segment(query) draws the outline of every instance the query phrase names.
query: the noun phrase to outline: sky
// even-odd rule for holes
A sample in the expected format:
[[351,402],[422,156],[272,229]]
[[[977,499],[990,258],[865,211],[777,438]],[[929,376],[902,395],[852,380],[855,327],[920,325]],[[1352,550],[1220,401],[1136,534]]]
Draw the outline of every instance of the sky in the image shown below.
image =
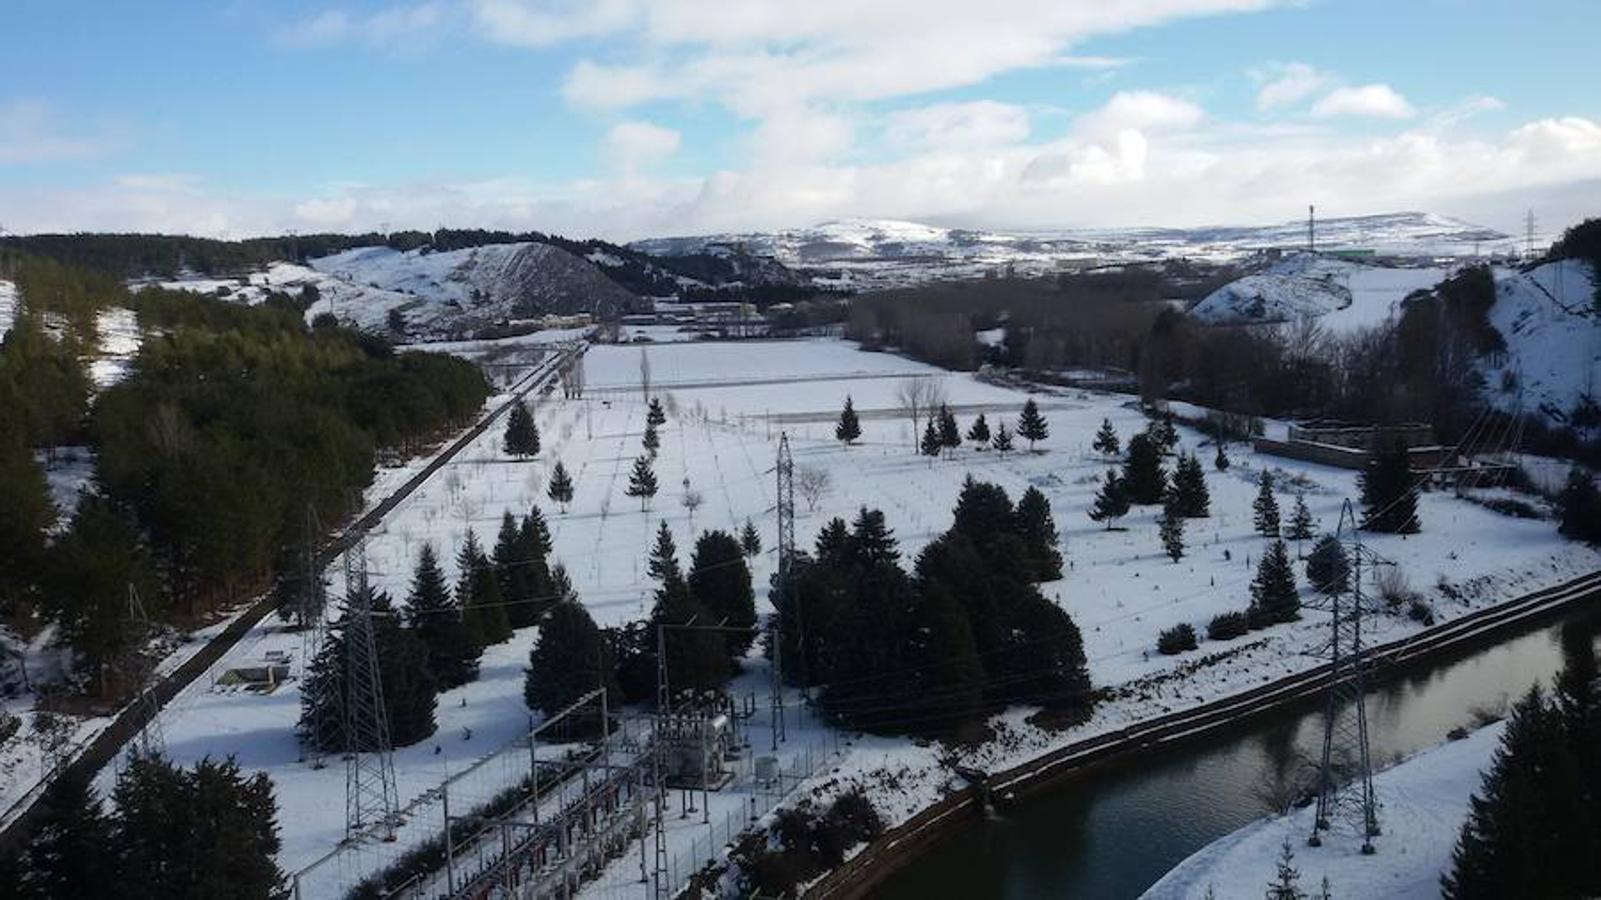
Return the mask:
[[1313,202],[1323,217],[1423,209],[1521,234],[1528,210],[1544,235],[1601,210],[1601,99],[1592,76],[1601,12],[1590,0],[543,0],[0,0],[0,228],[10,232],[136,230],[234,237],[265,233],[449,227],[532,229],[608,239],[797,227],[835,218],[891,218],[986,229],[1274,223],[1299,219]]

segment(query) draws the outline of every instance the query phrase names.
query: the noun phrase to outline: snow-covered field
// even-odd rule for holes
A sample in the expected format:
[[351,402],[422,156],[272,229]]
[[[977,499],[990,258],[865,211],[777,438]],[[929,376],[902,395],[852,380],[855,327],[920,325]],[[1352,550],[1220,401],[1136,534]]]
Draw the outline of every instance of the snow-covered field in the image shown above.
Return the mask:
[[[1208,468],[1213,516],[1188,523],[1189,555],[1176,565],[1161,553],[1153,508],[1140,508],[1111,532],[1084,515],[1107,462],[1088,449],[1096,427],[1107,417],[1125,440],[1146,421],[1124,396],[1065,390],[1036,395],[1052,429],[1039,453],[960,450],[936,461],[912,453],[912,428],[896,410],[895,391],[910,376],[937,379],[966,429],[976,411],[1014,423],[1024,393],[835,340],[593,347],[586,358],[587,395],[582,400],[541,399],[534,408],[544,447],[537,460],[515,461],[501,453],[499,428],[482,437],[398,508],[370,538],[367,550],[374,583],[402,601],[417,552],[431,542],[449,568],[468,527],[491,545],[503,511],[544,510],[554,538],[553,560],[565,564],[583,601],[603,626],[642,617],[651,602],[645,560],[651,535],[664,520],[674,532],[685,562],[696,531],[756,523],[768,548],[752,566],[759,593],[774,568],[774,452],[781,429],[790,434],[797,468],[827,471],[831,483],[814,507],[798,497],[797,537],[806,545],[829,516],[852,516],[861,504],[883,508],[907,558],[946,527],[961,480],[968,475],[1001,483],[1014,498],[1032,484],[1051,500],[1069,572],[1043,589],[1079,623],[1097,685],[1149,682],[1102,704],[1087,724],[1057,733],[1029,725],[1021,708],[996,718],[1000,739],[962,754],[970,764],[996,769],[1138,719],[1220,696],[1314,664],[1305,652],[1322,638],[1317,615],[1227,644],[1203,643],[1201,652],[1239,651],[1184,678],[1162,678],[1195,654],[1164,658],[1153,651],[1157,632],[1181,621],[1203,627],[1218,612],[1245,608],[1249,579],[1266,542],[1251,531],[1251,503],[1259,470],[1271,466],[1298,487],[1280,493],[1286,516],[1298,488],[1322,528],[1333,529],[1342,500],[1356,495],[1354,473],[1230,450],[1235,464],[1224,474]],[[279,864],[293,872],[332,848],[343,835],[343,774],[338,766],[316,771],[301,761],[292,730],[298,714],[298,686],[293,682],[268,695],[216,692],[205,677],[179,696],[163,718],[168,750],[178,762],[235,753],[247,768],[268,772],[276,783],[284,841]],[[1594,569],[1601,554],[1558,538],[1550,522],[1514,520],[1439,493],[1421,498],[1422,535],[1371,538],[1373,549],[1393,560],[1444,619]],[[486,654],[479,681],[440,696],[438,735],[395,754],[402,802],[411,802],[452,770],[524,733],[523,670],[535,634],[529,628]],[[858,738],[831,768],[831,789],[899,774],[898,789],[873,794],[891,824],[942,796],[952,781],[940,748],[890,738]],[[646,512],[623,492],[643,432],[642,360],[669,412],[655,469],[662,490]],[[300,652],[300,640],[269,619],[212,670],[260,662],[268,651]],[[544,498],[546,479],[557,458],[573,473],[577,498],[565,515]],[[846,449],[832,439],[833,419],[848,394],[863,419],[861,444]],[[1386,641],[1419,628],[1401,617],[1385,617],[1376,638]],[[1183,446],[1196,449],[1205,438],[1180,428]],[[624,875],[612,872],[607,890],[623,891]],[[753,661],[749,686],[759,685],[761,663]],[[702,499],[693,511],[682,502],[691,491]],[[766,729],[765,711],[752,724]]]
[[1362,856],[1357,840],[1329,840],[1319,849],[1305,846],[1316,809],[1308,807],[1283,816],[1260,820],[1213,842],[1180,863],[1142,896],[1148,900],[1175,900],[1206,897],[1209,888],[1218,899],[1261,897],[1265,886],[1273,880],[1283,844],[1289,842],[1302,889],[1314,895],[1326,876],[1334,896],[1423,900],[1440,896],[1440,876],[1448,869],[1453,848],[1468,812],[1470,796],[1480,789],[1482,775],[1500,741],[1504,722],[1484,727],[1464,738],[1427,750],[1374,777],[1375,789],[1385,800],[1383,847],[1377,855]]

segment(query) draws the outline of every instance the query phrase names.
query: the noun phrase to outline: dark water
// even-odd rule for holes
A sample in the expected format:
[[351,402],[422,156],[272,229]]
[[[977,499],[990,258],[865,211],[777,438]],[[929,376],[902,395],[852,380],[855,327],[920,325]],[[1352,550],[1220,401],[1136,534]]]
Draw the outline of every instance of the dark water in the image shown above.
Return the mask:
[[[874,898],[1135,898],[1191,852],[1269,812],[1270,795],[1304,777],[1321,744],[1322,716],[1311,708],[1281,713],[1242,730],[1210,738],[1115,768],[1098,771],[1012,806],[932,848],[873,892]],[[1386,767],[1398,757],[1446,740],[1448,731],[1471,720],[1477,710],[1502,710],[1537,681],[1547,684],[1563,664],[1559,639],[1563,626],[1578,629],[1595,640],[1601,633],[1601,615],[1587,611],[1505,641],[1495,646],[1447,659],[1371,689],[1368,702],[1374,768]]]

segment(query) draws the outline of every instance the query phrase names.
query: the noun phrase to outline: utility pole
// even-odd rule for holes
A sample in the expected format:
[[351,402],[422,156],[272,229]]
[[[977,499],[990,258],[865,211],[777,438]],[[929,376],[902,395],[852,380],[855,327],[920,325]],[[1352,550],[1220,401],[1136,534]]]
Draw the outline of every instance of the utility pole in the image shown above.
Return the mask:
[[1316,253],[1315,232],[1315,205],[1309,205],[1308,210],[1307,233],[1307,249],[1309,253]]
[[[1390,564],[1362,544],[1357,516],[1349,499],[1345,501],[1336,534],[1348,535],[1347,551],[1352,565],[1345,603],[1338,593],[1329,598],[1331,638],[1326,651],[1330,660],[1330,679],[1325,697],[1324,730],[1319,770],[1316,814],[1308,846],[1322,846],[1320,832],[1331,829],[1338,818],[1353,822],[1362,834],[1361,853],[1374,854],[1372,838],[1379,835],[1365,704],[1365,670],[1367,663],[1362,631],[1362,617],[1369,611],[1362,584],[1363,564],[1383,565]],[[1355,771],[1340,771],[1347,764]]]
[[394,820],[398,807],[389,732],[374,634],[371,595],[367,581],[364,535],[358,535],[344,556],[346,601],[345,624],[346,678],[345,733],[347,757],[346,836],[353,837],[366,826],[381,821],[385,826],[385,840],[392,840]]
[[[152,673],[141,663],[138,675],[140,682],[138,702],[143,722],[135,746],[136,753],[146,759],[164,754],[164,741],[159,720],[160,706],[153,694],[149,680]],[[130,581],[127,594],[128,622],[135,632],[134,657],[143,663],[143,647],[149,639],[152,629],[151,624],[134,586]]]

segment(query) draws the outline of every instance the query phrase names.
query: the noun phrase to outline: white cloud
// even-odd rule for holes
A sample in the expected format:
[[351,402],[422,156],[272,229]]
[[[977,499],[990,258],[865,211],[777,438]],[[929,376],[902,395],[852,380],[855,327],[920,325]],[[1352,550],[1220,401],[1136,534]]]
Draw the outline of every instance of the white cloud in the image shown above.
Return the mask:
[[945,103],[894,112],[886,118],[885,139],[891,146],[903,149],[945,150],[978,148],[1019,143],[1027,138],[1030,132],[1030,116],[1023,106],[992,101],[974,101],[961,103]]
[[607,151],[614,161],[626,170],[631,171],[651,165],[675,153],[681,145],[681,135],[678,131],[646,121],[626,121],[614,125],[608,132],[605,139]]
[[1313,106],[1312,113],[1315,117],[1326,118],[1342,116],[1357,116],[1392,119],[1405,119],[1415,115],[1415,110],[1405,98],[1387,84],[1376,83],[1357,87],[1339,87],[1327,94]]
[[1149,90],[1119,91],[1101,108],[1080,117],[1075,123],[1075,128],[1084,133],[1103,136],[1114,135],[1130,130],[1136,131],[1178,129],[1194,126],[1204,118],[1204,111],[1194,103],[1171,95]]
[[481,34],[495,42],[525,47],[544,47],[572,40],[597,37],[617,32],[637,21],[642,7],[638,0],[570,0],[554,2],[531,3],[518,0],[471,0],[470,9],[473,22]]
[[68,134],[49,107],[39,101],[20,100],[0,107],[0,165],[19,165],[48,163],[94,156],[107,149],[101,141]]
[[1257,93],[1256,103],[1258,109],[1265,111],[1297,103],[1328,84],[1329,77],[1308,64],[1296,62],[1276,66],[1252,74],[1264,83]]
[[306,20],[288,25],[277,33],[278,42],[290,47],[307,48],[326,47],[349,42],[356,42],[383,49],[400,51],[413,50],[428,46],[443,37],[455,21],[455,9],[438,0],[388,7],[367,15],[355,15],[339,9],[326,10]]
[[757,168],[765,170],[794,165],[806,165],[836,159],[849,151],[854,144],[855,126],[847,117],[808,106],[792,106],[775,110],[762,119],[749,141]]

